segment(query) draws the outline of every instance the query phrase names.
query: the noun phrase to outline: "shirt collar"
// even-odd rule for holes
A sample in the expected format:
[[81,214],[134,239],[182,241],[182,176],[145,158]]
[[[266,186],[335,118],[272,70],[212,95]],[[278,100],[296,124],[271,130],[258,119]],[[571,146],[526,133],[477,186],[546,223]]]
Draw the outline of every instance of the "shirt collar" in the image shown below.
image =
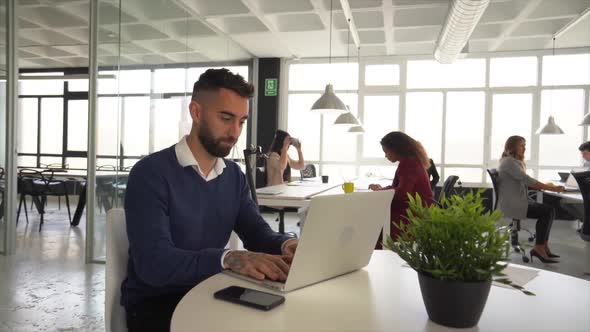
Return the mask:
[[[175,151],[179,164],[183,167],[194,166],[201,170],[199,165],[191,151],[188,145],[187,140],[188,135],[185,135],[175,146]],[[221,174],[226,165],[223,158],[217,158],[216,162],[212,170],[213,171],[218,174]]]

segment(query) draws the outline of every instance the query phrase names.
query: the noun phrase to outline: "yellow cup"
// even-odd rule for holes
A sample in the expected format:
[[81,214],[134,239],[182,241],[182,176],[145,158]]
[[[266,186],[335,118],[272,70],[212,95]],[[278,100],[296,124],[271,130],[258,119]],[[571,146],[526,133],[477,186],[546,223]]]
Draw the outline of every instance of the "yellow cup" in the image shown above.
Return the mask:
[[350,193],[354,192],[354,183],[352,182],[346,182],[342,184],[342,188],[345,193]]

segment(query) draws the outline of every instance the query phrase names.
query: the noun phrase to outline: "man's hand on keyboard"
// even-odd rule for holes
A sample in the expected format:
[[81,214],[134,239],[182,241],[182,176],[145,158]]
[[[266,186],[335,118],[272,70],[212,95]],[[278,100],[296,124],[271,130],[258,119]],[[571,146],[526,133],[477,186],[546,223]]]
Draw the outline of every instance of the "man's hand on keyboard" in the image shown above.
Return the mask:
[[267,279],[278,281],[285,281],[289,270],[289,266],[280,256],[241,250],[239,251],[231,251],[225,256],[223,264],[225,268],[229,269],[234,272],[255,278],[260,280]]

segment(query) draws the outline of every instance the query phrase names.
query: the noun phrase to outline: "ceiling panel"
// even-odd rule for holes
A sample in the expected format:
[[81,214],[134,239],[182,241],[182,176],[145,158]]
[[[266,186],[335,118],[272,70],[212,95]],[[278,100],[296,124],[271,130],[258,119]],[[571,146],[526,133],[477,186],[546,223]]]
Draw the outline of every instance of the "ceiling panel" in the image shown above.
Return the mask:
[[42,30],[21,30],[20,35],[27,39],[38,43],[42,45],[66,45],[79,44],[82,42],[80,40],[74,39],[63,34],[52,30],[40,29]]
[[545,18],[559,16],[574,16],[579,14],[585,10],[585,9],[590,8],[590,0],[561,0],[557,1],[553,0],[544,0],[531,14],[529,18]]
[[127,25],[121,26],[121,32],[122,40],[128,41],[139,40],[162,39],[166,39],[169,37],[163,33],[149,25],[145,24],[134,24],[132,25]]
[[181,0],[186,4],[191,7],[196,9],[198,13],[204,16],[223,15],[242,14],[246,14],[250,12],[248,8],[240,1],[232,0],[192,0],[194,1],[186,0]]
[[429,26],[427,27],[423,27],[404,29],[394,29],[394,40],[397,42],[415,42],[436,40],[443,26]]
[[258,0],[258,7],[266,14],[280,13],[291,12],[312,11],[314,8],[309,0],[299,0],[295,1],[291,0]]
[[192,19],[187,21],[181,21],[169,22],[164,24],[164,28],[171,36],[176,37],[185,38],[186,36],[190,37],[199,36],[209,36],[217,34],[206,25],[200,21],[195,19]]
[[310,31],[318,30],[322,30],[325,28],[319,16],[315,14],[292,14],[290,15],[281,15],[277,16],[277,27],[280,32]]
[[19,12],[20,17],[40,25],[52,28],[59,28],[81,26],[87,26],[88,22],[78,16],[69,13],[57,7],[44,7],[32,7],[22,8]]
[[231,17],[211,19],[209,21],[213,23],[218,27],[227,32],[231,34],[239,34],[257,32],[264,32],[268,31],[265,25],[257,18],[253,16],[241,16],[239,17]]
[[538,35],[547,34],[552,35],[558,31],[561,28],[570,22],[570,19],[565,18],[565,19],[546,20],[538,21],[524,22],[517,27],[512,33],[511,36],[521,36]]
[[401,9],[395,10],[393,21],[393,25],[397,27],[403,27],[437,25],[442,25],[446,18],[448,10],[444,7],[435,7],[431,8],[422,8],[418,9],[414,8],[408,9]]

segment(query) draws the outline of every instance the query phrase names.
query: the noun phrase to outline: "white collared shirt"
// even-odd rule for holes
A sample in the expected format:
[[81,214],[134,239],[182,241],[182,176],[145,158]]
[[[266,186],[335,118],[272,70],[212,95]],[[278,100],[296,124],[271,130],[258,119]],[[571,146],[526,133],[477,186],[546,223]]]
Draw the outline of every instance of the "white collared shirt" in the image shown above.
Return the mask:
[[191,151],[188,145],[187,140],[188,135],[185,135],[175,146],[175,151],[179,164],[183,167],[192,166],[195,171],[206,181],[208,182],[216,178],[222,174],[224,169],[226,165],[223,158],[217,158],[216,162],[214,166],[207,176],[203,172]]

